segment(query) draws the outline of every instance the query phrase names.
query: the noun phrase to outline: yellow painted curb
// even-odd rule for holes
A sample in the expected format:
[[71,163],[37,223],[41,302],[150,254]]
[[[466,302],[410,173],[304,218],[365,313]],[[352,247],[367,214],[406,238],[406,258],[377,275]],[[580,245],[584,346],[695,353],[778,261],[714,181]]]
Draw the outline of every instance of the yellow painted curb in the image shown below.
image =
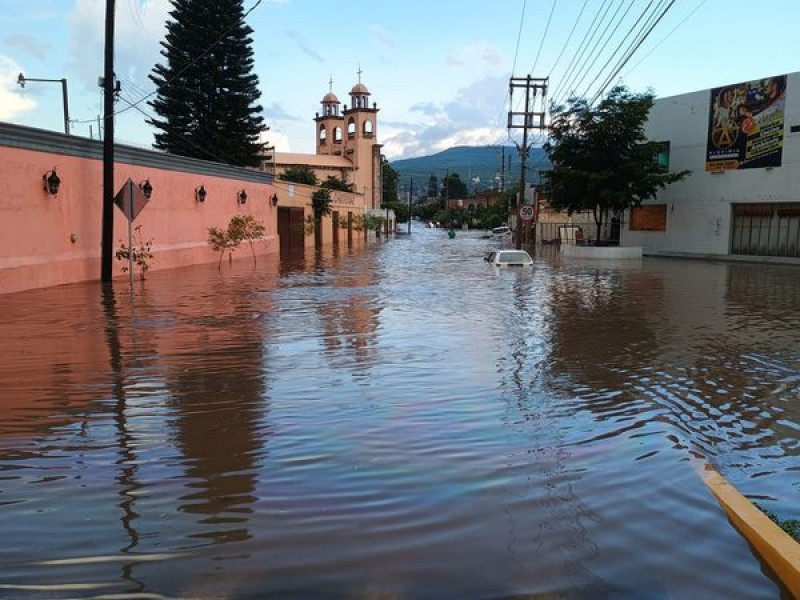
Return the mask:
[[758,508],[726,481],[722,475],[710,466],[706,466],[702,474],[703,479],[734,525],[756,550],[764,561],[771,567],[781,581],[792,593],[795,597],[800,598],[800,544],[785,532]]

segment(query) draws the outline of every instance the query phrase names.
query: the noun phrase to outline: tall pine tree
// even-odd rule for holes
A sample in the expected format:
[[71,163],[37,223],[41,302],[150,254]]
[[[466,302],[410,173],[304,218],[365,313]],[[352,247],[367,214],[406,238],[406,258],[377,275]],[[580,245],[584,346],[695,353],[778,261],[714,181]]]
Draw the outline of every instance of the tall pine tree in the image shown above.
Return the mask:
[[253,72],[252,29],[244,23],[243,0],[172,0],[173,7],[161,53],[167,64],[156,64],[149,77],[157,87],[157,95],[149,103],[158,116],[149,121],[156,129],[154,147],[179,155],[215,160],[241,166],[257,166],[261,163],[259,135],[265,128],[259,101],[258,78]]

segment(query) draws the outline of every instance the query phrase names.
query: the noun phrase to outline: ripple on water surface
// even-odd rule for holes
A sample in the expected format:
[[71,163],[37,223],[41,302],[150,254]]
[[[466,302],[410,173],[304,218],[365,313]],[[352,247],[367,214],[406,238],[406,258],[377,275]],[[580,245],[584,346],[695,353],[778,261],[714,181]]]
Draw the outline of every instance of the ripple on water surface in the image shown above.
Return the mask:
[[91,283],[0,297],[0,384],[5,391],[0,402],[0,596],[22,598],[127,597],[326,598],[780,598],[781,591],[731,526],[696,474],[706,460],[714,464],[744,491],[783,516],[797,518],[800,355],[798,351],[800,284],[793,268],[646,259],[633,265],[566,262],[556,254],[538,256],[534,269],[498,270],[481,259],[497,243],[476,232],[460,232],[451,241],[442,230],[415,229],[413,235],[291,262],[243,257],[229,265],[155,272],[131,294],[124,282],[109,292]]

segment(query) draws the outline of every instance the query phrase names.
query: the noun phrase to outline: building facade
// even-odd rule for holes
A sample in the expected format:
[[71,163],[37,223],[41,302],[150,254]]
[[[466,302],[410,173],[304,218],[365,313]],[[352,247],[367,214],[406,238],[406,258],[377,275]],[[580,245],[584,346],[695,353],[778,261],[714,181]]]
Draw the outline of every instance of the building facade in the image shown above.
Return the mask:
[[314,154],[292,153],[269,151],[262,168],[274,177],[279,209],[278,231],[281,244],[281,252],[300,251],[305,246],[318,241],[320,237],[298,234],[301,223],[307,223],[313,214],[312,197],[315,187],[281,180],[281,175],[292,167],[309,167],[321,184],[331,176],[352,187],[352,192],[331,191],[331,215],[324,217],[321,223],[321,238],[324,244],[336,243],[340,236],[340,229],[345,229],[348,242],[359,237],[352,232],[354,227],[358,228],[364,216],[372,215],[386,220],[385,231],[394,231],[394,212],[380,209],[382,201],[381,145],[378,141],[377,103],[369,104],[370,91],[359,81],[350,91],[350,105],[342,106],[337,96],[330,90],[321,100],[321,111],[314,116],[316,140]]
[[664,150],[660,159],[672,171],[690,170],[692,174],[683,181],[670,185],[653,200],[629,212],[621,243],[627,246],[641,246],[646,255],[701,257],[800,263],[800,105],[800,72],[733,84],[656,100],[651,110],[646,127],[647,138],[664,143]]
[[[101,279],[103,195],[103,144],[99,141],[0,122],[0,176],[4,191],[0,198],[0,294]],[[256,254],[277,253],[275,192],[270,175],[258,171],[116,144],[115,148],[114,189],[121,199],[129,179],[137,189],[146,190],[148,198],[132,224],[143,241],[150,241],[153,257],[150,269],[157,270],[214,262],[219,258],[207,242],[209,227],[226,228],[233,216],[251,216],[265,226],[265,235],[252,246]],[[113,215],[113,253],[128,243],[128,220],[122,207],[116,206]],[[114,259],[113,277],[124,277],[128,261]]]

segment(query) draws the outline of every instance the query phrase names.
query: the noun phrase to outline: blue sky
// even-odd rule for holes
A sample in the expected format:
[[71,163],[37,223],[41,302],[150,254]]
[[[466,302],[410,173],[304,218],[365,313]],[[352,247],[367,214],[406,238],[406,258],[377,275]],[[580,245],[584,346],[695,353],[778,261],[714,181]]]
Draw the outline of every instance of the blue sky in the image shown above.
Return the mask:
[[[572,91],[592,97],[605,80],[625,84],[637,92],[651,88],[660,97],[800,70],[800,13],[794,0],[771,0],[757,4],[744,0],[676,0],[615,76],[615,66],[640,28],[634,25],[648,7],[669,6],[669,0],[350,0],[338,3],[310,0],[244,0],[245,10],[257,5],[248,18],[253,34],[256,70],[259,77],[266,120],[272,128],[264,137],[283,151],[314,152],[314,117],[333,78],[333,92],[347,105],[349,89],[361,78],[379,107],[378,136],[389,159],[431,154],[453,146],[507,142],[508,81],[510,76],[550,77],[549,99],[561,100]],[[22,90],[16,83],[20,71],[30,78],[68,79],[70,115],[75,135],[97,135],[96,119],[102,112],[102,94],[96,79],[103,71],[104,0],[0,0],[0,120],[55,130],[64,130],[60,85],[31,82]],[[149,147],[153,138],[145,116],[125,102],[137,103],[154,89],[146,76],[157,61],[170,4],[168,0],[117,0],[116,71],[123,85],[116,124],[118,141]],[[145,101],[136,106],[150,113]]]

